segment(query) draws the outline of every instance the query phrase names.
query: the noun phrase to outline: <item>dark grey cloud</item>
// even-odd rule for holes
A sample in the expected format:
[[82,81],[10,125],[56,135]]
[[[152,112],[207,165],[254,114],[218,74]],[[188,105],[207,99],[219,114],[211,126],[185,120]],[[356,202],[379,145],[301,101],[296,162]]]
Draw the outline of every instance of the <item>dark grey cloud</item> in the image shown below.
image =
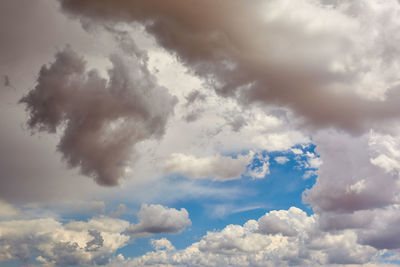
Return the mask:
[[231,127],[234,132],[236,132],[240,131],[240,129],[248,124],[246,120],[243,116],[239,115],[238,116],[234,116],[232,119],[231,117],[227,118],[228,123]]
[[83,174],[92,177],[101,185],[116,185],[119,179],[124,176],[124,168],[128,164],[133,147],[136,143],[149,138],[158,138],[163,135],[169,115],[173,112],[174,106],[177,100],[169,94],[165,88],[158,86],[154,77],[148,72],[145,61],[135,56],[128,60],[116,55],[110,57],[113,67],[108,71],[109,81],[104,78],[95,70],[87,70],[85,60],[68,47],[56,54],[56,59],[52,64],[43,66],[39,74],[36,87],[21,99],[30,115],[28,125],[33,130],[45,131],[51,133],[58,131],[62,133],[58,148],[63,157],[70,167],[78,167]]
[[93,238],[92,240],[86,243],[85,251],[96,251],[100,249],[103,245],[104,244],[104,240],[99,231],[95,230],[89,230],[88,232],[90,236],[94,237]]
[[205,101],[205,100],[207,96],[199,91],[200,90],[194,90],[191,92],[185,97],[187,101],[186,104],[188,106],[192,104],[197,101]]
[[[149,33],[154,35],[161,45],[177,54],[182,61],[197,74],[207,79],[220,95],[235,97],[243,104],[258,103],[287,106],[304,118],[304,122],[315,127],[327,127],[334,126],[357,134],[369,128],[372,123],[378,125],[385,121],[395,119],[399,116],[400,110],[397,104],[400,98],[397,74],[398,59],[394,55],[400,51],[393,45],[396,41],[395,36],[400,27],[396,19],[396,10],[400,8],[397,1],[388,1],[377,4],[373,1],[338,1],[333,4],[328,4],[318,1],[298,1],[294,4],[289,4],[285,1],[214,1],[210,0],[184,3],[176,0],[161,1],[130,1],[60,0],[63,10],[78,17],[103,22],[129,22],[136,21],[144,24]],[[312,23],[322,20],[325,22],[318,25]]]

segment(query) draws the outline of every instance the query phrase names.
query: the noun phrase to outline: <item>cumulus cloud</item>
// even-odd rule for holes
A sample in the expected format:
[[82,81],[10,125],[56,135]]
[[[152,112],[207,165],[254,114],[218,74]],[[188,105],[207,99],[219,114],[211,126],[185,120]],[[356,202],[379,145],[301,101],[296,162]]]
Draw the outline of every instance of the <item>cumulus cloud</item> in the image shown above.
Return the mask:
[[193,155],[188,155],[180,153],[174,153],[166,160],[164,165],[167,172],[172,173],[177,173],[185,175],[187,177],[195,179],[206,179],[206,178],[223,181],[235,179],[239,179],[243,175],[248,175],[254,178],[264,178],[269,172],[269,166],[268,157],[261,154],[250,151],[247,155],[239,155],[235,158],[227,156],[218,155],[206,157],[197,157]]
[[300,230],[299,227],[304,227],[305,224],[314,222],[311,219],[307,218],[306,214],[295,208],[292,208],[287,211],[272,211],[261,217],[258,221],[259,225],[258,226],[260,232],[267,234],[281,234],[285,236],[293,236],[297,235]]
[[[361,137],[355,137],[345,134],[329,131],[324,131],[314,137],[318,145],[316,149],[317,152],[323,160],[323,164],[319,168],[317,172],[318,178],[315,185],[310,189],[305,191],[305,201],[311,204],[315,211],[320,212],[333,212],[342,213],[379,208],[383,208],[399,202],[399,183],[397,177],[386,171],[386,169],[375,165],[373,159],[378,155],[387,155],[387,157],[394,157],[390,154],[376,148],[376,141],[370,143],[371,133],[366,134]],[[373,134],[371,138],[376,138]]]
[[[59,220],[49,216],[41,216],[36,213],[37,209],[26,209],[22,211],[7,203],[0,201],[0,262],[16,260],[22,263],[29,263],[34,259],[45,266],[107,265],[116,251],[130,243],[132,237],[135,238],[164,233],[178,233],[191,224],[188,213],[185,209],[178,210],[157,205],[148,205],[144,204],[137,215],[139,219],[139,224],[131,224],[127,221],[106,216],[97,216],[86,221],[80,220]],[[164,238],[159,240],[152,240],[153,247],[158,250],[171,251],[175,249],[169,241]]]
[[357,236],[352,231],[342,231],[334,233],[328,233],[318,230],[318,216],[314,215],[309,216],[302,210],[293,207],[287,210],[274,211],[266,214],[257,221],[253,220],[246,222],[243,226],[237,225],[229,225],[220,231],[208,232],[201,240],[182,250],[157,250],[133,259],[124,259],[121,265],[128,264],[136,266],[154,266],[155,264],[169,266],[292,266],[296,265],[303,266],[322,266],[342,264],[361,264],[371,262],[377,251],[370,246],[357,244]]
[[152,234],[169,233],[177,233],[183,231],[185,227],[191,225],[191,220],[189,219],[189,215],[186,209],[183,208],[179,210],[171,208],[167,208],[163,206],[159,205],[149,205],[143,204],[138,214],[139,221],[137,224],[131,225],[127,228],[126,232],[133,235],[138,237],[143,236],[147,236]]
[[126,221],[104,217],[99,217],[84,221],[71,221],[64,225],[60,222],[52,218],[30,219],[24,219],[4,221],[0,221],[0,261],[19,260],[22,262],[29,262],[33,257],[39,262],[51,266],[74,265],[102,265],[107,263],[110,256],[114,254],[116,250],[126,245],[130,237],[122,233],[130,223]]
[[370,124],[379,124],[383,121],[397,118],[399,114],[397,107],[399,82],[397,76],[399,63],[397,58],[398,48],[392,44],[398,43],[397,34],[400,27],[400,20],[398,14],[399,4],[396,0],[382,1],[364,0],[350,1],[330,1],[303,0],[294,2],[277,0],[244,2],[240,1],[202,1],[193,5],[175,0],[163,1],[128,1],[60,0],[63,10],[78,17],[92,19],[98,22],[129,22],[136,21],[144,24],[148,32],[154,35],[161,45],[177,54],[183,62],[201,76],[207,79],[220,95],[235,97],[243,103],[257,102],[286,105],[303,117],[305,121],[316,127],[334,126],[354,132],[359,132],[368,128]]
[[168,239],[164,238],[160,239],[157,239],[159,240],[153,239],[151,241],[151,245],[152,245],[154,249],[159,250],[165,249],[166,250],[174,250],[175,248]]
[[154,78],[147,70],[145,60],[136,57],[130,58],[114,55],[110,57],[113,66],[108,72],[109,80],[104,79],[96,70],[87,70],[85,60],[68,47],[56,54],[56,60],[50,66],[43,66],[39,74],[36,87],[21,99],[30,115],[28,124],[31,129],[53,133],[57,131],[61,131],[61,139],[58,145],[58,149],[69,166],[78,167],[82,173],[93,178],[101,185],[116,185],[118,181],[125,173],[125,168],[129,161],[132,150],[136,143],[149,138],[158,138],[162,136],[165,130],[167,120],[177,100],[169,94],[166,89],[158,86]]
[[[262,158],[249,170],[250,158],[219,156],[227,152],[247,149],[288,150],[298,143],[307,142],[303,134],[293,130],[297,126],[314,136],[310,138],[317,146],[315,154],[297,148],[291,149],[305,173],[304,178],[319,175],[316,184],[305,192],[303,200],[311,206],[316,214],[309,216],[299,209],[269,212],[257,221],[249,221],[244,226],[230,225],[221,231],[210,232],[198,242],[183,250],[175,250],[168,240],[154,241],[154,251],[136,259],[120,260],[135,266],[157,265],[200,266],[237,266],[359,264],[368,263],[378,251],[400,249],[398,225],[400,150],[398,129],[392,123],[399,119],[399,55],[400,6],[397,0],[377,1],[372,0],[336,1],[304,0],[262,0],[248,1],[234,0],[182,2],[178,0],[125,1],[59,0],[62,10],[85,23],[100,22],[113,35],[133,61],[112,56],[108,81],[86,67],[81,58],[67,49],[57,54],[55,62],[41,70],[36,88],[23,99],[31,115],[29,123],[32,128],[51,132],[60,131],[61,139],[58,148],[70,166],[79,167],[82,173],[93,177],[101,184],[114,185],[122,177],[133,148],[141,141],[162,135],[175,100],[158,85],[146,69],[146,56],[138,52],[126,33],[116,29],[120,22],[139,22],[157,41],[220,96],[226,97],[224,102],[216,102],[216,107],[232,99],[243,105],[226,114],[223,123],[216,119],[222,112],[207,116],[216,110],[207,110],[210,96],[199,89],[182,92],[183,123],[191,122],[192,128],[177,127],[170,132],[175,142],[160,145],[164,155],[172,155],[164,164],[168,173],[180,173],[194,179],[207,178],[218,180],[236,179],[244,173],[263,178],[269,171],[268,159]],[[128,232],[135,236],[164,232],[178,232],[191,223],[186,212],[153,205],[144,205],[139,214],[139,223],[128,227]],[[68,240],[58,243],[53,250],[61,255],[81,249],[86,253],[98,252],[107,242],[101,230],[87,231],[84,244]],[[247,107],[280,111],[251,117],[244,111]],[[216,149],[201,150],[212,137]],[[193,142],[198,143],[198,151],[187,148]],[[289,120],[295,120],[295,127],[284,127]],[[275,158],[278,163],[286,163],[285,158]],[[5,217],[13,213],[3,207]],[[171,147],[183,153],[171,154]],[[189,138],[181,134],[184,128],[186,134],[197,138]],[[200,158],[193,155],[218,155]]]

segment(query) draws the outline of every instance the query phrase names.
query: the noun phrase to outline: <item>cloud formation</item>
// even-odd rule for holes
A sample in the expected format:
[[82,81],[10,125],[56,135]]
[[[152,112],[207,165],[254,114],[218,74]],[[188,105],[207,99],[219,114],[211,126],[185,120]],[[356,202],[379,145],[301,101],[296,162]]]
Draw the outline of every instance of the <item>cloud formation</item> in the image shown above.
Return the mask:
[[178,173],[190,178],[199,179],[203,179],[208,178],[222,181],[227,180],[238,179],[245,171],[247,166],[250,162],[250,158],[246,155],[246,156],[239,155],[236,159],[228,156],[223,156],[219,155],[199,158],[193,155],[188,155],[179,153],[171,154],[170,159],[166,159],[165,166],[166,171],[170,173]]
[[96,182],[102,185],[116,185],[125,173],[125,167],[128,165],[133,148],[136,143],[149,138],[160,138],[164,133],[167,120],[177,100],[169,94],[166,89],[158,86],[153,76],[148,72],[145,61],[137,57],[129,58],[116,55],[111,56],[110,60],[113,66],[108,72],[109,80],[103,79],[97,70],[87,70],[85,60],[68,47],[56,54],[56,59],[50,66],[43,66],[39,74],[36,87],[21,99],[30,115],[28,124],[31,129],[53,133],[61,131],[61,139],[58,145],[59,150],[70,167],[78,167],[83,174],[94,178]]
[[131,234],[135,237],[139,237],[146,236],[153,234],[168,233],[177,233],[183,231],[185,227],[191,225],[191,220],[189,219],[189,215],[186,209],[183,208],[179,210],[171,208],[167,208],[160,205],[149,205],[143,204],[138,214],[139,221],[137,224],[131,225],[126,230],[127,233]]
[[94,218],[86,222],[82,221],[71,221],[64,225],[58,221],[52,218],[30,219],[20,219],[5,221],[0,221],[0,261],[6,261],[18,259],[22,262],[29,262],[33,256],[38,262],[51,266],[76,265],[102,265],[108,263],[109,258],[118,249],[126,245],[130,237],[122,233],[130,223],[126,221],[104,217]]
[[[258,221],[251,220],[242,225],[229,225],[220,231],[208,232],[201,240],[182,250],[170,249],[166,251],[156,247],[156,251],[148,253],[140,257],[132,259],[127,259],[120,263],[121,266],[128,264],[136,266],[154,266],[155,263],[167,266],[296,266],[322,266],[342,264],[361,264],[372,262],[377,250],[367,245],[361,245],[357,243],[357,236],[351,231],[342,231],[331,233],[320,231],[318,227],[318,215],[309,216],[302,210],[293,207],[288,210],[273,211],[262,216]],[[119,266],[116,262],[114,266]]]
[[[355,0],[351,1],[291,0],[211,0],[182,2],[178,0],[59,0],[63,11],[81,20],[84,24],[99,23],[108,34],[113,35],[123,54],[110,56],[111,67],[107,78],[98,71],[89,69],[83,59],[69,48],[57,53],[54,62],[42,68],[34,89],[22,99],[30,115],[28,124],[31,129],[53,133],[57,131],[60,137],[58,148],[66,162],[103,185],[117,185],[142,141],[162,137],[176,101],[165,88],[159,86],[148,70],[148,57],[131,42],[130,32],[118,29],[120,22],[138,22],[168,51],[224,99],[204,91],[197,85],[182,91],[180,116],[169,135],[171,142],[147,150],[162,158],[171,155],[164,164],[168,173],[180,173],[194,179],[232,180],[246,174],[261,179],[269,172],[268,157],[226,157],[220,155],[236,151],[265,149],[271,151],[287,150],[308,138],[293,129],[301,129],[317,146],[315,154],[292,148],[298,168],[305,171],[303,178],[319,175],[316,184],[304,192],[303,200],[312,207],[315,214],[310,216],[295,208],[267,213],[256,221],[249,220],[244,226],[230,225],[220,231],[209,232],[199,241],[183,250],[178,250],[166,239],[153,241],[154,251],[136,259],[121,260],[132,265],[234,266],[360,264],[373,261],[374,257],[388,250],[397,252],[400,247],[399,231],[400,153],[398,122],[400,111],[399,52],[400,6],[398,1]],[[108,241],[104,230],[88,228],[81,231],[78,226],[79,237],[61,240],[39,235],[38,229],[20,236],[7,235],[3,240],[0,259],[29,259],[39,246],[39,261],[51,264],[103,264],[114,248],[100,254]],[[36,161],[20,165],[19,155],[28,153],[23,150],[0,160],[3,197],[21,199],[46,184],[46,190],[58,197],[50,184],[36,178],[29,170],[38,169]],[[142,205],[138,224],[127,226],[126,231],[136,237],[160,233],[180,232],[191,223],[186,210],[169,209],[159,205]],[[15,65],[28,54],[35,54],[45,41],[26,42],[14,33],[31,31],[28,22],[13,25],[2,37],[12,42],[0,44],[2,61]],[[164,188],[165,181],[158,181],[157,185],[143,192],[156,191],[165,199],[187,197],[197,190],[197,195],[239,195],[240,191],[223,190],[211,192],[210,188],[190,186],[198,181],[185,181],[185,186]],[[26,3],[26,18],[37,15],[32,4],[22,0],[3,4],[2,25],[8,25],[14,15],[6,10],[25,10],[19,7]],[[20,211],[0,202],[0,218],[14,218]],[[18,79],[14,73],[3,70],[1,86],[12,86]],[[42,219],[41,224],[46,225],[56,233],[66,227],[54,220]],[[7,150],[15,151],[9,137],[0,133]],[[263,111],[256,116],[248,116],[245,109],[256,107]],[[279,164],[286,164],[288,157],[274,157]],[[125,209],[121,206],[112,216],[118,217]],[[236,105],[218,109],[233,99]],[[35,223],[36,220],[24,220],[25,227]],[[23,221],[15,219],[16,230]],[[1,226],[6,229],[11,228],[6,221]],[[188,85],[184,79],[182,85],[176,91]],[[194,155],[216,155],[202,158]],[[47,237],[51,245],[42,243]],[[17,188],[15,195],[9,188]],[[26,247],[20,244],[28,239]],[[165,197],[165,190],[172,192]]]
[[399,189],[398,175],[393,175],[393,173],[387,171],[386,164],[381,167],[375,165],[374,159],[381,157],[389,158],[393,157],[389,151],[382,149],[385,143],[391,140],[373,133],[369,133],[359,137],[328,131],[324,131],[315,136],[315,140],[319,144],[316,149],[323,161],[317,172],[318,178],[315,185],[310,189],[305,191],[305,201],[311,204],[313,208],[316,212],[330,212],[345,213],[363,210],[382,208],[394,204],[398,204],[399,196]]
[[222,181],[237,179],[241,178],[244,175],[248,175],[254,178],[264,178],[269,172],[269,158],[261,154],[251,151],[246,155],[242,155],[240,154],[235,157],[217,155],[205,157],[197,157],[193,155],[188,155],[180,153],[174,153],[165,161],[164,166],[165,170],[169,173],[178,173],[183,175],[186,177],[194,179],[210,179]]
[[[129,244],[133,238],[145,237],[155,234],[167,234],[178,233],[191,224],[188,212],[184,209],[178,210],[158,205],[143,205],[137,215],[139,219],[139,224],[131,224],[125,220],[104,216],[94,217],[86,221],[78,220],[70,220],[63,223],[59,220],[49,216],[37,218],[36,210],[20,210],[12,205],[5,202],[0,202],[0,262],[18,260],[23,263],[29,263],[34,259],[45,266],[106,265],[117,250]],[[167,239],[153,240],[153,246],[158,249],[174,250],[172,245]]]
[[259,0],[250,2],[237,0],[209,1],[182,4],[179,0],[157,1],[130,1],[60,0],[63,10],[72,15],[102,23],[115,22],[139,22],[145,25],[147,31],[155,36],[159,44],[178,55],[181,60],[197,74],[209,81],[211,86],[221,95],[237,98],[242,103],[262,103],[287,106],[304,118],[304,122],[317,128],[334,126],[357,134],[373,125],[382,126],[383,121],[397,120],[400,110],[397,104],[400,96],[398,79],[399,61],[395,55],[400,51],[393,45],[398,42],[397,33],[400,28],[400,20],[398,16],[399,4],[396,0],[382,1],[364,0],[350,1],[329,1],[305,0],[297,1]]

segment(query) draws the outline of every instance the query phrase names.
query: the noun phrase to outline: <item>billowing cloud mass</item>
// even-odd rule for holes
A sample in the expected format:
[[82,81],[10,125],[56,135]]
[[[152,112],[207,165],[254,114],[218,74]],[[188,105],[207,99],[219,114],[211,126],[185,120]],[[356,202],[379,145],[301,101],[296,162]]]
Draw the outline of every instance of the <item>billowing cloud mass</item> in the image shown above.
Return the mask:
[[133,259],[127,259],[119,263],[115,262],[114,266],[158,266],[293,266],[322,266],[342,264],[361,264],[370,262],[377,252],[372,246],[358,244],[356,235],[351,231],[338,231],[334,233],[324,232],[318,229],[318,216],[314,215],[309,216],[302,210],[293,207],[288,210],[273,211],[262,216],[258,221],[251,220],[242,225],[229,225],[220,231],[209,232],[197,242],[183,250],[176,250],[163,241],[167,250],[163,250],[158,243],[154,242],[155,252],[150,252],[140,257]]
[[183,209],[178,210],[171,208],[167,208],[160,205],[149,205],[143,204],[138,214],[139,222],[136,224],[130,226],[126,231],[134,236],[147,236],[152,234],[169,233],[177,233],[182,231],[187,226],[191,225],[191,220],[189,219],[189,215],[186,209],[182,208]]
[[384,149],[386,142],[394,139],[387,140],[384,136],[378,135],[374,133],[369,133],[360,137],[328,132],[321,132],[316,138],[319,144],[317,150],[324,162],[320,167],[318,171],[319,178],[313,187],[305,192],[305,200],[311,204],[316,211],[327,212],[350,212],[378,208],[383,208],[390,205],[399,203],[399,185],[398,174],[386,171],[388,163],[380,162],[381,167],[377,166],[376,158],[385,159],[390,162],[396,162],[396,158],[391,154],[390,149],[394,154],[398,151],[396,145],[389,146],[389,150]]
[[[45,266],[106,265],[114,253],[131,242],[131,238],[128,234],[135,238],[157,234],[168,234],[182,232],[186,226],[191,225],[188,213],[185,209],[178,210],[158,205],[143,205],[137,216],[140,220],[138,224],[131,224],[125,220],[104,216],[93,217],[87,221],[73,220],[64,223],[52,217],[32,218],[32,214],[29,210],[21,211],[6,202],[0,202],[0,249],[0,262],[15,260],[19,260],[24,263],[29,263],[33,258]],[[155,247],[170,250],[173,246],[165,238],[154,242]]]
[[28,124],[31,129],[53,133],[57,131],[61,131],[61,138],[58,149],[69,166],[78,167],[82,173],[93,178],[101,185],[115,185],[125,173],[125,169],[130,159],[130,155],[135,144],[148,138],[157,138],[163,135],[168,117],[172,112],[176,99],[169,94],[166,89],[158,86],[153,76],[147,71],[145,60],[134,56],[130,59],[115,55],[110,57],[113,66],[108,72],[109,80],[104,79],[96,70],[87,70],[85,60],[78,55],[68,47],[56,54],[56,60],[50,66],[43,66],[39,74],[36,87],[21,99],[30,113]]
[[51,266],[80,265],[102,265],[107,263],[109,258],[118,249],[126,245],[130,237],[122,233],[130,223],[126,221],[104,217],[98,218],[94,218],[86,222],[82,221],[71,221],[64,225],[60,222],[52,218],[28,219],[18,219],[0,222],[0,261],[6,261],[18,259],[22,262],[30,262],[33,256],[39,263]]
[[334,126],[354,132],[359,132],[369,127],[398,117],[400,113],[398,105],[399,97],[399,59],[395,56],[400,51],[395,44],[399,41],[397,33],[400,28],[400,20],[398,16],[399,4],[397,0],[379,1],[369,0],[345,1],[329,1],[307,0],[296,1],[264,0],[250,1],[230,0],[216,1],[210,0],[184,3],[177,0],[161,1],[132,1],[60,0],[62,6],[65,11],[82,18],[89,18],[99,22],[141,22],[163,47],[176,53],[184,63],[196,73],[207,79],[219,94],[236,97],[243,103],[261,102],[276,105],[286,105],[303,117],[308,122],[317,127]]
[[[31,155],[52,155],[29,142],[16,127],[19,115],[28,113],[28,130],[51,133],[45,137],[49,148],[55,145],[69,167],[78,168],[83,175],[92,177],[99,185],[117,185],[129,171],[132,182],[126,187],[101,189],[111,192],[100,206],[103,215],[84,221],[75,219],[62,222],[49,216],[24,217],[23,211],[30,205],[16,207],[0,200],[0,261],[37,262],[49,265],[172,266],[330,266],[345,265],[375,266],[400,263],[400,126],[400,2],[396,0],[202,0],[192,1],[170,0],[62,0],[51,1],[59,8],[56,13],[66,21],[50,18],[54,25],[65,23],[67,29],[81,25],[84,29],[56,43],[57,26],[48,28],[49,41],[34,34],[30,45],[27,31],[38,32],[37,27],[25,21],[21,24],[14,23],[12,12],[27,7],[26,18],[30,23],[42,9],[25,0],[15,0],[0,4],[1,21],[2,37],[11,43],[0,43],[0,93],[6,99],[0,108],[9,112],[14,106],[4,108],[12,94],[34,82],[33,87],[20,101],[18,117],[0,113],[0,144],[3,150],[0,159],[0,195],[6,200],[24,201],[45,191],[57,197],[61,187],[67,191],[97,192],[89,179],[76,184],[79,179],[64,179],[54,162],[36,159]],[[176,243],[165,238],[148,240],[155,250],[133,258],[129,255],[114,254],[132,238],[147,238],[153,234],[181,233],[192,224],[196,229]],[[33,64],[48,61],[49,46],[65,45],[68,39],[78,40],[57,53],[53,62],[43,66],[32,82]],[[132,207],[141,205],[136,223],[125,221]],[[107,202],[122,198],[127,202],[110,210]],[[48,169],[47,177],[54,175],[60,180],[40,179],[39,169]],[[272,210],[278,205],[298,205],[302,208]],[[268,212],[255,221],[259,207],[268,207]],[[90,53],[92,37],[96,38],[96,52]],[[44,28],[47,20],[38,19],[37,25]],[[266,196],[270,193],[275,199],[269,203]],[[271,173],[271,179],[246,179],[264,177]],[[165,207],[168,202],[180,209]],[[54,6],[44,14],[55,12]]]

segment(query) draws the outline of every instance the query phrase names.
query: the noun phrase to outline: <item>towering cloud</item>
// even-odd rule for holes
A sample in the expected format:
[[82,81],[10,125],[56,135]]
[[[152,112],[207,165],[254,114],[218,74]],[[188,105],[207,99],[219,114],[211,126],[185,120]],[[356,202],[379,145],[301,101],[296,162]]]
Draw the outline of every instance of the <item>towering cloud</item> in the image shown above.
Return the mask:
[[136,143],[149,138],[158,138],[163,135],[168,117],[172,113],[176,99],[169,94],[166,89],[158,86],[154,78],[148,71],[146,67],[146,61],[134,55],[124,58],[115,54],[109,58],[113,66],[108,72],[109,80],[105,79],[95,70],[87,70],[85,60],[68,47],[56,54],[56,60],[50,66],[43,66],[39,74],[36,87],[21,99],[30,114],[28,124],[31,129],[53,133],[60,131],[62,137],[57,147],[70,167],[79,167],[83,174],[93,177],[100,185],[115,185],[124,174],[125,168],[129,161],[132,149]]
[[397,75],[399,68],[399,58],[392,56],[398,54],[399,50],[394,44],[398,42],[397,33],[400,28],[400,20],[398,16],[399,4],[397,0],[379,1],[368,0],[344,1],[329,1],[307,0],[294,1],[264,0],[249,1],[231,0],[182,1],[176,0],[159,1],[121,0],[114,1],[78,0],[60,0],[63,9],[71,14],[84,18],[90,18],[100,22],[142,22],[148,31],[153,34],[161,45],[177,54],[183,62],[198,74],[207,79],[220,95],[237,97],[243,103],[261,102],[276,105],[286,105],[303,117],[305,122],[317,127],[334,126],[357,133],[373,125],[381,125],[382,120],[396,119],[400,112],[398,105],[399,97],[399,81]]

